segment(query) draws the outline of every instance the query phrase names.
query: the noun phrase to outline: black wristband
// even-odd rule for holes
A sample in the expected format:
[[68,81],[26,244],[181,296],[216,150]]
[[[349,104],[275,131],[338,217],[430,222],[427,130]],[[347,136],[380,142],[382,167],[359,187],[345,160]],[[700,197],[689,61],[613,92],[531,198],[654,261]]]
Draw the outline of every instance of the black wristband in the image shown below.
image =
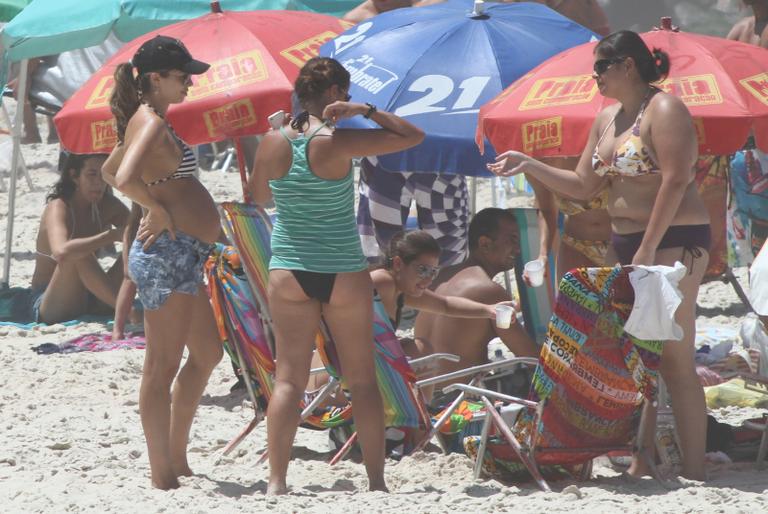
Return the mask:
[[368,106],[368,110],[363,116],[364,118],[369,119],[373,114],[377,112],[377,108],[375,105],[366,102],[365,106]]

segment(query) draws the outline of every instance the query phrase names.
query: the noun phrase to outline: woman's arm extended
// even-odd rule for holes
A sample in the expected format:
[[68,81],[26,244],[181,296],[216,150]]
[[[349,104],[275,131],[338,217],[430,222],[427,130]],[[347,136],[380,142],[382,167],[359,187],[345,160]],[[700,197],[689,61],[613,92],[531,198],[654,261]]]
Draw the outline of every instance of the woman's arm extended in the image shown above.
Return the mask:
[[567,170],[548,165],[525,154],[515,151],[508,151],[498,155],[495,163],[488,164],[488,169],[493,173],[500,176],[512,176],[522,173],[535,178],[547,188],[560,195],[579,200],[591,200],[604,184],[604,178],[593,171],[591,161],[599,136],[598,132],[604,121],[611,115],[604,110],[596,119],[590,131],[589,138],[575,171]]
[[689,112],[681,100],[671,95],[664,94],[659,96],[651,114],[651,142],[660,169],[661,185],[654,202],[642,242],[632,261],[633,265],[649,265],[653,264],[657,247],[675,216],[692,178],[692,170],[697,158],[698,147],[694,125]]
[[[453,317],[495,319],[495,305],[487,305],[476,301],[461,297],[453,296],[443,296],[428,290],[425,290],[422,295],[417,297],[405,295],[405,304],[420,310],[426,311]],[[503,303],[511,305],[511,302],[503,302]]]

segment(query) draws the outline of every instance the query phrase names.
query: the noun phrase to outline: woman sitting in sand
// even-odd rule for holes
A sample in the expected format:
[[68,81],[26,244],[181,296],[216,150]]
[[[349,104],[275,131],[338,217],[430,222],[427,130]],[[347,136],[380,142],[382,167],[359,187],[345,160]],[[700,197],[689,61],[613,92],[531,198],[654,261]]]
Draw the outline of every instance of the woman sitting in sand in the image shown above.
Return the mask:
[[[689,272],[678,284],[684,298],[676,313],[676,321],[684,330],[683,341],[671,341],[664,345],[661,372],[670,393],[683,455],[683,476],[699,480],[705,477],[704,463],[706,412],[703,390],[695,371],[694,350],[696,301],[699,285],[707,267],[710,232],[707,210],[698,195],[693,175],[698,150],[696,134],[690,113],[680,99],[664,92],[653,85],[667,75],[670,63],[667,53],[655,48],[653,54],[636,32],[620,31],[603,38],[595,48],[593,76],[602,95],[619,101],[601,111],[593,124],[587,145],[574,172],[549,166],[519,152],[511,151],[500,154],[489,170],[503,177],[525,172],[557,193],[587,200],[603,187],[608,189],[608,211],[611,217],[613,234],[606,264],[618,262],[624,265],[673,265],[675,261],[683,261]],[[655,410],[648,413],[645,448],[654,448]],[[628,473],[637,476],[650,472],[645,461],[635,457]]]
[[[194,60],[179,39],[157,36],[141,45],[129,63],[120,64],[115,71],[115,88],[109,102],[117,124],[118,145],[102,168],[105,178],[133,201],[142,206],[144,213],[136,238],[130,249],[128,271],[144,308],[144,322],[147,344],[139,401],[141,419],[147,443],[152,485],[161,489],[179,488],[178,477],[191,475],[186,453],[191,423],[208,378],[223,354],[211,307],[203,283],[203,265],[220,231],[219,217],[212,197],[195,176],[197,161],[192,149],[177,136],[165,118],[169,105],[183,101],[192,82],[191,75],[204,73],[210,65]],[[185,345],[190,352],[176,380],[171,400],[171,385],[179,367]]]
[[69,320],[88,314],[108,314],[114,308],[122,274],[123,263],[120,257],[107,272],[99,264],[96,253],[120,240],[128,215],[126,206],[113,196],[101,176],[101,167],[106,157],[102,155],[69,155],[60,178],[49,195],[41,218],[36,245],[36,262],[31,284],[34,294],[32,319],[39,322],[54,323]]
[[[267,412],[267,424],[270,472],[268,494],[281,494],[287,492],[286,479],[292,444],[299,421],[299,404],[307,384],[317,328],[322,314],[334,338],[353,400],[353,410],[371,490],[386,490],[384,478],[384,412],[375,377],[373,345],[360,343],[373,340],[372,286],[355,221],[352,158],[401,151],[422,142],[424,134],[417,127],[390,113],[378,111],[375,106],[349,102],[350,73],[338,62],[328,58],[312,58],[303,66],[295,83],[295,92],[304,111],[288,125],[267,134],[258,147],[249,187],[255,201],[262,205],[274,197],[278,216],[272,233],[268,299],[275,329],[277,366],[275,387]],[[337,121],[359,115],[371,119],[382,127],[376,130],[333,129]]]

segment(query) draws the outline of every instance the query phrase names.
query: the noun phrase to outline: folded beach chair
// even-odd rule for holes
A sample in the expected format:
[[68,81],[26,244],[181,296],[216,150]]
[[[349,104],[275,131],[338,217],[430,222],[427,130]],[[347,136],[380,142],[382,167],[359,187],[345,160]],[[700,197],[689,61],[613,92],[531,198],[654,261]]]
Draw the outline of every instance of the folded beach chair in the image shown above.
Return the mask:
[[518,294],[525,327],[530,337],[541,345],[547,333],[547,325],[551,316],[554,302],[554,278],[556,274],[554,261],[551,257],[547,265],[548,277],[543,286],[534,288],[526,286],[522,277],[524,264],[538,257],[539,249],[539,236],[538,213],[537,209],[529,208],[514,208],[510,210],[514,213],[520,233],[520,252],[515,261],[515,276],[518,290]]
[[[469,385],[454,384],[444,390],[462,390],[468,397],[479,398],[487,408],[481,436],[465,438],[464,443],[467,454],[475,456],[475,477],[479,477],[482,470],[514,479],[532,476],[542,490],[550,490],[544,476],[566,473],[586,478],[591,471],[591,459],[612,451],[635,451],[646,457],[657,478],[652,450],[641,447],[642,408],[645,402],[653,402],[656,396],[658,368],[662,349],[662,341],[641,341],[624,332],[623,327],[633,307],[634,292],[628,278],[631,268],[582,268],[571,270],[560,282],[558,297],[528,399],[512,397]],[[511,427],[498,411],[498,402],[520,406],[520,412]]]
[[[226,249],[218,252],[208,261],[209,286],[222,340],[247,377],[246,384],[256,410],[254,419],[244,431],[228,445],[225,451],[231,451],[261,420],[272,390],[274,371],[274,339],[272,334],[266,294],[267,288],[271,222],[266,212],[256,206],[237,203],[223,203],[221,209],[224,230],[237,249]],[[395,335],[381,302],[374,302],[374,336],[376,373],[385,408],[386,426],[414,428],[426,433],[430,424],[424,403],[415,387],[416,378]],[[330,428],[351,422],[351,406],[318,413],[317,407],[343,383],[343,375],[331,335],[323,323],[318,332],[316,344],[332,380],[303,408],[302,419],[304,423],[316,428]],[[354,435],[332,462],[341,458],[355,440]]]

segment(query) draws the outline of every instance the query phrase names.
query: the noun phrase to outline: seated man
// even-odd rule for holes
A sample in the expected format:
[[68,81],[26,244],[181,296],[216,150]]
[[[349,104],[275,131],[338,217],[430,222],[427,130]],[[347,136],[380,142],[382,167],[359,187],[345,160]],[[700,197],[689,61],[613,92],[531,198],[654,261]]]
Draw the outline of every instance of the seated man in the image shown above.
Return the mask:
[[117,293],[123,276],[122,258],[118,258],[108,272],[102,269],[95,254],[99,250],[121,240],[129,212],[125,205],[111,194],[101,176],[101,168],[107,156],[85,155],[70,155],[61,173],[61,177],[47,197],[40,223],[36,246],[36,263],[31,285],[36,297],[33,306],[33,317],[36,322],[55,323],[88,314],[111,313],[115,306]]
[[[516,254],[519,250],[519,231],[513,214],[508,210],[497,208],[486,208],[477,213],[470,223],[468,240],[469,256],[463,263],[444,268],[430,287],[438,294],[462,297],[488,304],[512,300],[504,288],[492,280],[496,275],[513,268]],[[498,328],[493,320],[483,319],[454,318],[422,311],[417,317],[414,332],[416,345],[423,353],[444,352],[460,355],[461,361],[442,363],[438,375],[487,362],[488,343],[498,336],[516,357],[538,357],[539,349],[523,328],[513,319],[512,325],[506,329]]]

